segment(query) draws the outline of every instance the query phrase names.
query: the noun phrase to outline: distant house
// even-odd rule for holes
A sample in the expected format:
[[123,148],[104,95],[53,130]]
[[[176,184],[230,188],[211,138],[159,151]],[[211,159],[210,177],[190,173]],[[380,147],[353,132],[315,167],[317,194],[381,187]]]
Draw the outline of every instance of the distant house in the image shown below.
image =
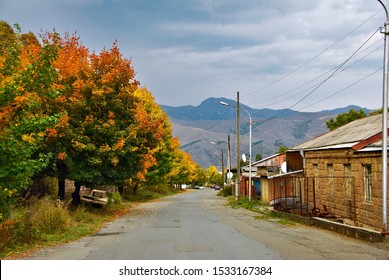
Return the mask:
[[[261,196],[261,189],[260,176],[257,175],[257,167],[252,164],[251,169],[251,182],[252,180],[251,197],[254,198],[260,198]],[[241,177],[241,196],[248,196],[249,192],[249,184],[250,178],[249,180],[250,174],[250,168],[247,164],[247,166],[243,166],[241,169],[242,174]]]
[[[268,203],[274,198],[275,194],[275,190],[273,187],[269,187],[268,178],[274,175],[282,173],[281,168],[282,165],[285,161],[285,154],[276,154],[255,162],[251,165],[255,168],[256,172],[255,180],[253,184],[254,184],[255,189],[258,200],[259,198],[263,202]],[[242,195],[248,192],[243,192],[248,184],[248,177],[247,173],[243,173],[242,178]]]
[[[284,203],[285,208],[307,214],[320,215],[331,217],[336,217],[337,221],[363,228],[375,230],[382,230],[382,115],[375,115],[354,121],[299,145],[286,152],[287,173],[282,176],[274,176],[269,180],[275,189],[279,189],[279,203]],[[291,203],[287,198],[293,197],[293,207],[289,207]],[[299,170],[304,170],[300,174]]]

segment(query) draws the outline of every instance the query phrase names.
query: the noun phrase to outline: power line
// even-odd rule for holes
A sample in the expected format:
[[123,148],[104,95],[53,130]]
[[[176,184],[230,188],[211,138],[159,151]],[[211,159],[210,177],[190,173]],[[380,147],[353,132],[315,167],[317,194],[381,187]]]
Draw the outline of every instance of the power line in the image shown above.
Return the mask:
[[[271,98],[273,100],[292,92],[305,86],[315,81],[324,76],[332,71],[333,71],[339,66],[337,66],[323,73],[311,80],[295,88],[282,93],[281,94]],[[293,95],[284,98],[278,101],[276,101],[267,105],[264,105],[259,108],[271,107],[271,106],[290,99],[295,97],[313,88],[319,84],[320,83],[317,83],[313,85],[301,91],[300,91]],[[355,65],[367,57],[371,55],[382,48],[382,45],[381,45],[375,49],[346,67],[339,71],[335,74],[332,76],[335,76],[341,73]],[[371,45],[363,51],[358,53],[358,55],[365,51],[376,44],[382,41],[378,41]],[[251,104],[263,103],[263,100],[256,102],[255,102]]]
[[352,57],[354,57],[357,52],[380,30],[380,28],[379,28],[355,51],[354,52],[350,57],[341,64],[326,78],[316,86],[310,92],[304,96],[299,100],[288,108],[283,110],[279,113],[269,118],[264,120],[258,124],[258,125],[262,124],[283,114],[297,105],[307,98],[312,94],[320,87],[335,75]]
[[360,79],[344,88],[330,95],[315,102],[311,104],[301,108],[298,110],[302,110],[317,104],[334,96],[350,88],[355,85],[372,76],[377,73],[377,72],[382,71],[383,67],[380,67],[380,68],[376,70],[368,75]]
[[283,76],[258,89],[252,91],[248,93],[242,95],[242,97],[245,97],[253,94],[263,90],[270,87],[275,84],[283,80],[299,70],[326,52],[331,48],[337,44],[342,41],[358,29],[367,22],[369,21],[379,13],[380,13],[382,9],[381,9],[375,13],[345,35],[339,39],[319,53],[307,61],[303,63],[303,64],[292,70]]

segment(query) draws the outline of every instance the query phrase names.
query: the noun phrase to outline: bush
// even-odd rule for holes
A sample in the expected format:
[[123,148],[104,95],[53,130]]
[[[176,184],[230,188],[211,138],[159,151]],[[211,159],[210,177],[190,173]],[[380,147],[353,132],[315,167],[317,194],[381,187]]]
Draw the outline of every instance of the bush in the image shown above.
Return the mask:
[[224,197],[231,196],[232,194],[232,186],[226,186],[217,194],[222,196]]
[[46,197],[39,200],[28,208],[27,212],[27,218],[26,222],[31,222],[41,233],[51,234],[63,231],[67,229],[71,226],[71,217],[69,213],[62,204],[52,201]]
[[110,194],[108,198],[108,206],[116,205],[120,205],[122,202],[122,198],[119,192],[115,192],[111,194]]

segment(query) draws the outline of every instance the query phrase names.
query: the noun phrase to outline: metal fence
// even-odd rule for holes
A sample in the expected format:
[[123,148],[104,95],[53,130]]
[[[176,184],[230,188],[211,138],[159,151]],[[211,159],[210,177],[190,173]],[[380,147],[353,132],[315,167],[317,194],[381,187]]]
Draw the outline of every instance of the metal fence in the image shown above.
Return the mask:
[[309,177],[297,175],[276,177],[269,180],[269,186],[272,193],[270,203],[274,208],[282,211],[286,211],[304,215],[316,216],[330,218],[337,218],[355,220],[356,215],[354,177],[335,177],[331,176],[325,177]]

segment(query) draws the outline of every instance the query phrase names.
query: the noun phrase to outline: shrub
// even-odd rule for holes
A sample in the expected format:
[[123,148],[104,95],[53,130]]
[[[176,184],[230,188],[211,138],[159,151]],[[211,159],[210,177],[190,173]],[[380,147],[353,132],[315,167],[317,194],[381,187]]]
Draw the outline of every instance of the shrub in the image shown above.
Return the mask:
[[110,194],[108,198],[108,206],[115,205],[120,205],[122,202],[122,198],[120,194],[121,193],[115,192],[111,194]]
[[71,226],[71,217],[69,213],[65,207],[61,204],[53,201],[46,197],[39,200],[28,208],[27,213],[28,220],[25,222],[32,222],[33,224],[40,232],[50,234],[60,232],[65,230]]
[[224,197],[231,196],[232,194],[232,186],[226,186],[217,194],[222,196]]

